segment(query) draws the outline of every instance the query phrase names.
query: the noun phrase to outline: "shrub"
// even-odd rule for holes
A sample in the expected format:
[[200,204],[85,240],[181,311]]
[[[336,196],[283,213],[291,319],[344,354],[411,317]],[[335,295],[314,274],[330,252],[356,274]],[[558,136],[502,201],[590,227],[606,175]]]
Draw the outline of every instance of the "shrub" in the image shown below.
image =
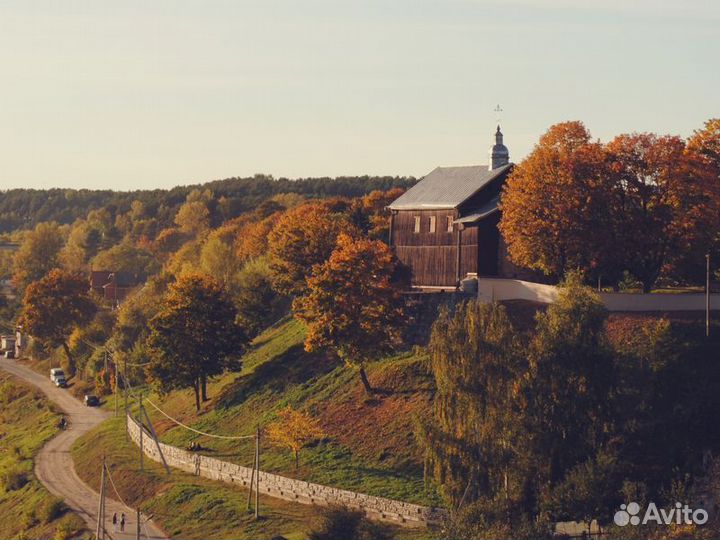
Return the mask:
[[60,517],[66,512],[67,508],[62,499],[52,496],[48,496],[42,500],[42,502],[36,507],[36,512],[38,519],[44,523],[48,523]]
[[35,513],[35,509],[31,508],[23,514],[21,519],[21,523],[23,530],[27,530],[33,527],[38,524],[38,520]]
[[452,512],[444,526],[443,538],[450,540],[494,540],[500,538],[511,538],[515,540],[539,540],[552,538],[552,531],[550,525],[543,521],[537,521],[522,512],[521,508],[516,504],[500,496],[494,499],[482,498],[463,507],[459,510]]
[[3,472],[1,477],[3,486],[6,491],[14,491],[20,489],[27,484],[29,480],[27,472],[24,471],[18,468],[12,468]]
[[77,536],[85,527],[85,522],[77,515],[73,513],[67,513],[60,521],[57,526],[54,538],[57,540],[67,540]]
[[321,523],[319,529],[310,532],[308,536],[309,540],[392,540],[392,535],[388,527],[373,522],[367,519],[363,511],[342,507],[334,506],[323,510]]

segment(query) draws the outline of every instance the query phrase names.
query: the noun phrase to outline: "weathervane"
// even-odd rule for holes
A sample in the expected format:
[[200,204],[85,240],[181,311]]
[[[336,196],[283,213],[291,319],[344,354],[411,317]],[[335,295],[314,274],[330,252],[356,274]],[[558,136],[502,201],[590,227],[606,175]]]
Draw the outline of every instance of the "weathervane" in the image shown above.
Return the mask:
[[502,114],[503,110],[498,103],[495,108],[494,111],[496,114],[496,123],[499,124],[500,124],[501,116],[501,112]]

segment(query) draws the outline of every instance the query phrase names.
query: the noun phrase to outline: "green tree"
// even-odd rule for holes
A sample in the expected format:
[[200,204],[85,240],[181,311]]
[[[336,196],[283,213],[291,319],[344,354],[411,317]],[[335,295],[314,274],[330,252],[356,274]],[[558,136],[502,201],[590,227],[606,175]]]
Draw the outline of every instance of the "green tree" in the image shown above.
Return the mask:
[[[213,276],[217,279],[226,287],[230,287],[236,275],[240,268],[240,262],[235,253],[234,242],[234,229],[226,226],[212,231],[203,245],[200,252],[200,267],[206,273]],[[225,231],[225,229],[230,229],[230,231]]]
[[508,490],[518,491],[522,484],[522,471],[510,466],[513,458],[513,448],[518,444],[520,423],[513,417],[513,388],[526,369],[518,337],[502,305],[470,302],[458,306],[452,314],[444,308],[432,328],[430,344],[431,366],[437,389],[433,405],[433,421],[419,426],[420,441],[426,449],[427,464],[447,500],[456,508],[461,502],[469,503],[483,497],[494,498],[499,492],[509,496]]
[[334,350],[347,365],[357,369],[367,394],[372,394],[373,390],[368,380],[364,367],[367,362],[391,351],[401,341],[400,330],[404,323],[400,284],[393,279],[397,276],[398,264],[390,249],[383,242],[363,239],[355,240],[344,233],[337,238],[337,247],[326,262],[317,267],[313,276],[307,279],[307,295],[295,299],[292,307],[296,317],[309,325],[304,347],[309,352],[326,347]]
[[208,231],[210,226],[210,212],[208,208],[208,204],[212,199],[212,193],[208,190],[202,192],[199,190],[193,190],[187,197],[186,201],[178,210],[174,220],[181,232],[194,236],[198,236]]
[[235,322],[237,312],[226,292],[216,280],[209,276],[201,274],[184,274],[170,288],[158,314],[150,320],[150,335],[148,341],[151,351],[151,362],[147,369],[149,377],[161,391],[179,388],[193,388],[195,395],[196,410],[200,411],[200,398],[207,400],[206,385],[208,378],[218,375],[227,369],[239,369],[242,352],[247,340],[243,331]]
[[13,281],[18,288],[22,289],[30,283],[39,279],[46,275],[51,269],[59,266],[59,255],[64,243],[64,239],[57,222],[39,223],[33,230],[26,233],[14,259],[14,265]]
[[159,264],[151,252],[135,246],[128,242],[123,242],[105,250],[100,252],[92,259],[91,264],[93,270],[102,270],[125,273],[136,276],[138,279],[143,280],[149,276],[155,274],[159,269]]
[[260,257],[246,263],[236,277],[234,285],[234,301],[238,311],[238,322],[247,331],[250,336],[255,336],[274,323],[287,313],[289,305],[289,300],[275,291],[272,285],[272,273],[265,257]]
[[611,399],[617,383],[610,346],[606,340],[605,327],[607,311],[596,293],[591,289],[582,285],[582,277],[576,273],[569,275],[560,290],[558,298],[544,313],[538,313],[535,333],[528,348],[529,369],[518,385],[518,392],[523,424],[528,436],[523,446],[528,461],[532,461],[535,490],[538,495],[547,494],[547,488],[564,482],[568,474],[580,464],[594,458],[607,446],[615,419]]
[[70,373],[75,374],[75,360],[69,346],[69,337],[73,329],[88,323],[93,317],[97,309],[88,293],[89,286],[86,277],[79,273],[68,272],[60,269],[53,269],[44,277],[28,286],[24,295],[19,323],[24,331],[48,346],[62,346],[66,354]]

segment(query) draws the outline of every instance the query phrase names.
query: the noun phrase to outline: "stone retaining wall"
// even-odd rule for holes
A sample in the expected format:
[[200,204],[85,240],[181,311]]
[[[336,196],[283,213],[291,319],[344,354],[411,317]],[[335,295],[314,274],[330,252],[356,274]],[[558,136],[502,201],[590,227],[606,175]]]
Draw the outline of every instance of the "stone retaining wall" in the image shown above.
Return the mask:
[[[260,492],[272,497],[305,504],[320,505],[340,505],[364,510],[370,518],[409,527],[423,527],[441,522],[445,515],[444,509],[427,507],[390,499],[362,494],[285,477],[260,471]],[[184,450],[164,443],[160,443],[163,454],[169,466],[177,468],[195,475],[240,485],[248,489],[252,469]],[[127,419],[127,428],[131,439],[139,446],[142,431],[144,453],[154,461],[161,462],[161,458],[150,433],[128,414]]]

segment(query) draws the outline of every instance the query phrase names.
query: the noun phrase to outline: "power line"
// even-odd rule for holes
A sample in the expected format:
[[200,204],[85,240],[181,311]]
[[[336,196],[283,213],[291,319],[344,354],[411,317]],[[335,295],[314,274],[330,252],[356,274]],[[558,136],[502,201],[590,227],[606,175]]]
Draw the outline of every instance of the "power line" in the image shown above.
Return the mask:
[[128,504],[123,500],[116,487],[113,480],[109,467],[105,466],[107,473],[109,480],[110,478],[110,483],[112,487],[114,492],[122,504],[127,507],[130,508]]
[[216,435],[201,431],[186,425],[172,417],[166,413],[150,400],[146,398],[145,402],[151,405],[159,412],[164,416],[176,424],[188,430],[196,433],[201,435],[213,438],[229,440],[235,440],[254,439],[256,435],[240,436],[236,436]]

